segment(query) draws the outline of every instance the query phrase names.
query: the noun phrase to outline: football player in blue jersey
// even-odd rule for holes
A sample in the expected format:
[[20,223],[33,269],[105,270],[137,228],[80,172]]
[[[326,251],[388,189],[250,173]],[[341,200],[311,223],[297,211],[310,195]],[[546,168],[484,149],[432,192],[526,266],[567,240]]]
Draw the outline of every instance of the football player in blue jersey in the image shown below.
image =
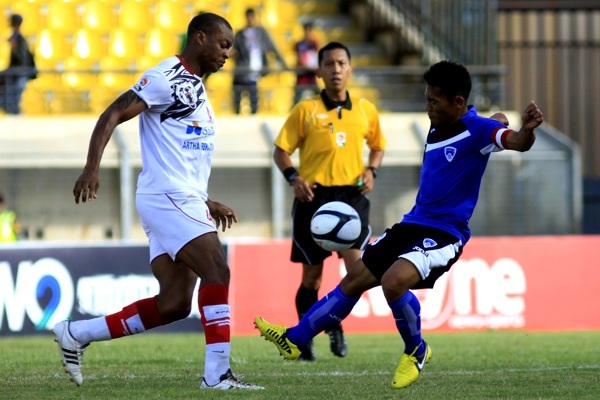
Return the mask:
[[391,383],[393,388],[404,388],[416,381],[424,365],[431,357],[431,348],[421,337],[420,302],[410,290],[428,288],[457,261],[470,236],[468,223],[477,202],[481,181],[491,153],[504,150],[529,151],[535,140],[534,129],[543,122],[543,114],[533,100],[523,111],[521,128],[517,131],[509,129],[506,117],[500,113],[488,118],[479,116],[474,106],[467,104],[472,85],[469,71],[462,65],[449,61],[442,61],[431,66],[424,74],[426,108],[431,124],[426,141],[419,189],[414,207],[397,223],[387,230],[374,242],[368,245],[361,256],[336,288],[317,302],[294,327],[288,328],[269,323],[260,317],[255,317],[255,324],[263,337],[274,343],[285,359],[296,359],[300,353],[297,346],[303,346],[319,333],[347,317],[364,292],[376,286],[381,286],[405,346]]

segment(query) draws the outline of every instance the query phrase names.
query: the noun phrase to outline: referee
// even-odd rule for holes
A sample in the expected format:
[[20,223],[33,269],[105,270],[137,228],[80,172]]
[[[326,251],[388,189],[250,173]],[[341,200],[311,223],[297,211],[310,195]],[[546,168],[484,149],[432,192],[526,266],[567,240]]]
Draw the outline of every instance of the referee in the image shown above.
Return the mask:
[[[330,201],[342,201],[354,207],[361,217],[362,229],[358,241],[349,249],[341,252],[337,255],[343,258],[347,271],[360,256],[361,251],[369,241],[371,234],[369,223],[369,201],[366,194],[373,190],[375,181],[383,157],[386,141],[382,133],[376,107],[366,99],[352,96],[347,92],[347,84],[352,75],[351,56],[347,46],[337,42],[331,42],[319,50],[317,76],[322,79],[325,87],[319,94],[299,102],[292,110],[274,143],[274,161],[294,191],[291,262],[302,263],[302,280],[295,299],[298,316],[302,317],[318,299],[318,291],[321,285],[324,260],[333,254],[318,246],[311,237],[310,222],[313,215],[320,206]],[[328,328],[332,354],[343,358],[348,352],[341,325]],[[305,347],[301,348],[300,360],[311,361],[316,360],[312,341]],[[294,168],[290,155],[299,148],[299,169]],[[370,150],[367,165],[363,157],[363,150],[365,143]]]

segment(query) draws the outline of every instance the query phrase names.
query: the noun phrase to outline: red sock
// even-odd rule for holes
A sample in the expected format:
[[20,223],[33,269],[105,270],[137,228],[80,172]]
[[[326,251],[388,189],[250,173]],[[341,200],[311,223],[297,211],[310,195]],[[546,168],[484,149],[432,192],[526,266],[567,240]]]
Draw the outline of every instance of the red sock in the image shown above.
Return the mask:
[[200,287],[198,297],[198,303],[201,316],[201,321],[205,331],[206,344],[223,343],[230,343],[230,309],[228,303],[228,285],[206,285]]
[[140,300],[125,307],[120,311],[105,317],[110,333],[112,339],[134,334],[140,333],[164,324],[163,320],[161,316],[154,297]]

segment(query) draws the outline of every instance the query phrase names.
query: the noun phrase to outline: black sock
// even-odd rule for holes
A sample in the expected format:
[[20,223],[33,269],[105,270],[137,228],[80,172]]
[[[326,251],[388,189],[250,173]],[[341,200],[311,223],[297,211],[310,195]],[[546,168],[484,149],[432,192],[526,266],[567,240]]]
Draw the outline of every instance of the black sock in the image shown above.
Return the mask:
[[301,284],[297,292],[295,300],[297,312],[300,320],[308,311],[318,300],[318,290],[311,290],[306,288]]

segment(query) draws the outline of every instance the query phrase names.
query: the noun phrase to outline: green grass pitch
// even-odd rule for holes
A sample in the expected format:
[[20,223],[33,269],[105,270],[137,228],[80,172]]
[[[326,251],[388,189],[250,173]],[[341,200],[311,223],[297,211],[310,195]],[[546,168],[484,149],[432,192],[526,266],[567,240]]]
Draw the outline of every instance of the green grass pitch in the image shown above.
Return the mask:
[[58,352],[52,336],[0,337],[0,399],[206,399],[399,399],[600,399],[600,332],[552,333],[533,333],[517,331],[491,331],[477,333],[425,334],[426,339],[432,347],[433,355],[417,382],[407,389],[399,390],[390,388],[391,379],[403,346],[398,335],[347,335],[349,354],[343,359],[335,357],[329,352],[327,335],[320,335],[314,340],[318,359],[315,363],[284,361],[278,354],[274,346],[259,337],[234,337],[232,341],[232,368],[236,374],[243,374],[248,382],[266,386],[265,391],[206,391],[198,388],[203,367],[204,339],[203,334],[144,334],[112,341],[92,344],[85,353],[83,366],[84,384],[79,388],[69,381],[61,366]]

